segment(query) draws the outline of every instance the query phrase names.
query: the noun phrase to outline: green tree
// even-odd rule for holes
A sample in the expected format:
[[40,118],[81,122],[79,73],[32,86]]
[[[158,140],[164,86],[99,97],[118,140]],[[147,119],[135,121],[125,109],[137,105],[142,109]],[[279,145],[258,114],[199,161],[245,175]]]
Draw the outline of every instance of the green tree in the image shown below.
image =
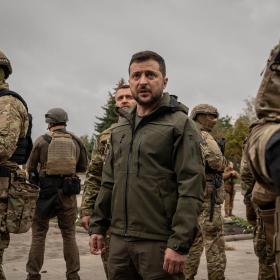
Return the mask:
[[225,149],[225,155],[227,159],[233,162],[238,168],[241,160],[243,144],[245,139],[248,134],[250,124],[256,120],[256,116],[254,108],[254,104],[255,100],[254,98],[249,98],[244,100],[246,106],[242,110],[242,112],[235,122],[232,124],[232,118],[229,116],[222,117],[218,119],[217,123],[213,130],[213,135],[215,139],[219,141],[220,139],[225,138],[226,142]]
[[[99,122],[96,122],[95,125],[95,130],[97,135],[103,131],[109,128],[112,124],[117,122],[118,121],[118,117],[117,113],[115,109],[116,108],[114,94],[112,94],[109,90],[108,95],[109,95],[107,101],[106,105],[101,107],[104,111],[104,113],[103,117],[96,117]],[[122,77],[118,83],[117,83],[115,88],[114,89],[115,92],[122,86],[125,84],[125,81]]]
[[84,135],[80,137],[81,141],[82,141],[86,148],[89,159],[91,156],[92,151],[93,149],[94,139],[93,135],[90,139],[89,136],[90,135]]
[[219,140],[223,138],[226,138],[227,132],[233,129],[232,120],[230,116],[226,115],[227,116],[218,118],[217,122],[212,132],[213,137],[217,140]]
[[115,101],[114,97],[110,91],[108,94],[109,95],[105,106],[101,106],[104,111],[104,113],[103,117],[96,117],[99,122],[96,122],[95,125],[95,130],[97,133],[98,134],[110,127],[113,123],[117,122],[118,118],[118,116],[115,110]]
[[232,161],[238,168],[240,163],[242,155],[242,150],[244,141],[247,135],[249,130],[250,120],[248,117],[249,116],[241,115],[236,121],[234,124],[233,129],[227,131],[226,138],[226,145],[225,156],[231,161]]

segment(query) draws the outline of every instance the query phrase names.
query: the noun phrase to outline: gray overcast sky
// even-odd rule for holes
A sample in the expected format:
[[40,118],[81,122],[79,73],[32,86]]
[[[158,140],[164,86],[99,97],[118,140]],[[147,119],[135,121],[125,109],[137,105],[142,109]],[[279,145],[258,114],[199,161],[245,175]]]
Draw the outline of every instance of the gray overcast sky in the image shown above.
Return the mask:
[[128,78],[127,68],[132,53],[143,50],[153,50],[162,55],[166,60],[169,82],[167,88],[169,92],[178,96],[180,101],[186,104],[190,109],[198,103],[209,103],[218,107],[222,115],[238,116],[244,106],[244,99],[255,95],[260,82],[260,75],[270,50],[279,41],[280,21],[279,15],[280,7],[280,0],[143,0],[139,1],[129,0],[110,1],[90,0],[17,0],[0,0],[0,47],[9,57],[12,62],[14,73],[8,80],[10,88],[21,93],[28,103],[34,118],[34,128],[33,135],[37,136],[45,131],[44,114],[51,107],[63,107],[68,111],[70,120],[68,128],[80,135],[93,133],[95,116],[100,116],[103,112],[100,107],[106,103],[107,94],[121,77]]

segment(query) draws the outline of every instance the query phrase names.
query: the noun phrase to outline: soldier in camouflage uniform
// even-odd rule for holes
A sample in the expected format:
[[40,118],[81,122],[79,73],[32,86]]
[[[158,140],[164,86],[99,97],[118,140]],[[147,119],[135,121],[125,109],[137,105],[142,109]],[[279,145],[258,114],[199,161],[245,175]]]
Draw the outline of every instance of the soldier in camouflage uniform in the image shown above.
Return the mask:
[[[257,205],[257,214],[258,216],[256,234],[257,244],[257,252],[260,261],[265,262],[267,270],[258,277],[260,279],[280,279],[280,178],[280,42],[273,50],[272,50],[265,69],[263,78],[256,97],[255,108],[258,119],[251,125],[244,150],[247,163],[255,180],[252,192],[252,202]],[[271,266],[273,266],[274,272],[274,278],[273,277]]]
[[[86,178],[84,186],[84,190],[82,198],[81,210],[82,224],[85,229],[88,230],[89,220],[94,207],[95,201],[101,186],[101,178],[104,160],[110,135],[111,128],[108,128],[99,135],[95,143],[94,148],[92,153],[92,157],[86,174]],[[115,97],[116,107],[128,110],[135,105],[135,101],[132,96],[129,86],[125,84],[120,84],[116,90]],[[108,278],[107,266],[107,262],[109,250],[110,233],[108,231],[105,241],[106,247],[101,256],[103,262],[105,273]]]
[[254,177],[249,168],[245,153],[243,152],[240,169],[242,193],[244,197],[244,203],[246,207],[246,216],[249,223],[254,226],[254,235],[253,240],[255,253],[259,261],[259,265],[258,280],[274,280],[275,278],[273,268],[274,259],[275,257],[272,249],[270,245],[266,242],[266,238],[265,234],[264,225],[259,213],[259,209],[257,205],[252,202],[252,192],[256,181]]
[[227,167],[225,168],[223,176],[224,181],[225,199],[224,207],[225,213],[225,217],[232,216],[234,216],[232,212],[233,210],[235,193],[236,193],[234,186],[235,182],[235,180],[240,177],[239,176],[238,172],[234,170],[234,166],[232,162],[229,162]]
[[2,261],[4,249],[8,247],[10,238],[5,225],[7,207],[8,191],[9,186],[12,182],[13,178],[12,174],[16,174],[18,171],[18,165],[11,159],[16,150],[19,139],[25,137],[28,127],[28,113],[26,108],[23,103],[17,98],[11,95],[1,96],[1,95],[9,90],[9,86],[6,82],[6,80],[12,72],[11,64],[7,57],[0,51],[0,122],[0,210],[0,279],[6,279],[2,267]]
[[223,219],[221,213],[221,205],[224,199],[223,189],[222,174],[227,164],[227,161],[223,155],[219,146],[210,133],[216,123],[218,116],[218,112],[216,108],[207,104],[199,104],[192,109],[191,117],[196,123],[198,128],[200,129],[203,140],[201,147],[206,167],[206,187],[204,195],[204,201],[201,214],[199,220],[200,229],[190,250],[185,265],[185,279],[192,280],[197,273],[201,255],[203,251],[204,246],[207,260],[208,279],[213,280],[220,280],[225,279],[224,274],[226,264],[225,245],[223,227]]

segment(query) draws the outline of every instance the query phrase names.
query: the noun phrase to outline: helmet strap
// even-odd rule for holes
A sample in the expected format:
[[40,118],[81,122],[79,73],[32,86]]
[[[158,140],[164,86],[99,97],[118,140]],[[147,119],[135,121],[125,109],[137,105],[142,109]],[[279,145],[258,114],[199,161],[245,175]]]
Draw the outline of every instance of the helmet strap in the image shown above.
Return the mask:
[[5,81],[5,72],[3,68],[1,66],[0,69],[0,89],[9,89],[9,87],[7,83]]

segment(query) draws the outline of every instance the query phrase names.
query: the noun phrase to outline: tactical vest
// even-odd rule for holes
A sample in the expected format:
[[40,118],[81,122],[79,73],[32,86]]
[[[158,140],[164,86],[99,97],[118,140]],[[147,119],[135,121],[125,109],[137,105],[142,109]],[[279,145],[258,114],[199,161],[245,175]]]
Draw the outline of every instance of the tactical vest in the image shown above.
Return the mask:
[[73,175],[76,173],[77,157],[77,149],[72,136],[68,133],[60,133],[53,131],[52,136],[48,135],[44,135],[44,139],[49,143],[47,159],[46,166],[46,175]]
[[[17,146],[15,151],[11,158],[9,160],[18,164],[25,164],[27,161],[30,155],[33,145],[33,144],[31,136],[32,126],[32,115],[28,113],[29,121],[28,129],[25,137],[21,138],[18,139]],[[14,92],[9,90],[3,89],[4,90],[0,90],[0,97],[10,95],[20,100],[28,112],[28,108],[26,103],[22,97],[18,94]]]

